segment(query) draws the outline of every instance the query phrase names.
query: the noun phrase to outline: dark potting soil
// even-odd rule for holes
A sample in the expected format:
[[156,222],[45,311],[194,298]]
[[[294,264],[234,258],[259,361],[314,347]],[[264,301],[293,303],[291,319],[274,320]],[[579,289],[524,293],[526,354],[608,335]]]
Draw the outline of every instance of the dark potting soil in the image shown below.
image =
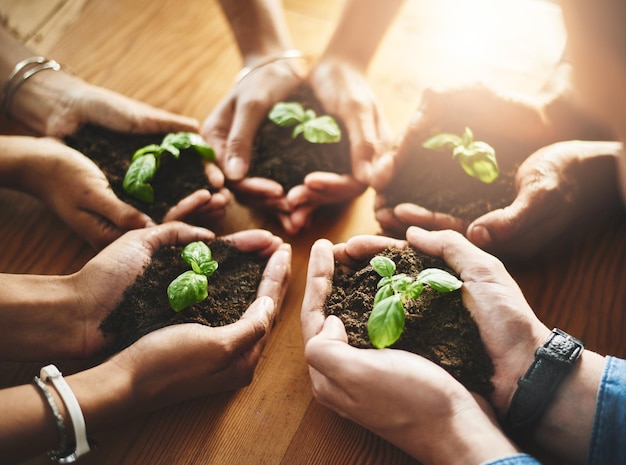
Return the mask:
[[384,196],[386,206],[394,206],[400,203],[414,203],[434,212],[446,213],[464,220],[471,221],[490,211],[510,205],[516,196],[515,177],[517,169],[523,160],[533,152],[527,147],[522,147],[509,140],[484,140],[495,148],[500,172],[498,178],[490,184],[486,184],[466,174],[457,160],[452,158],[451,150],[440,152],[421,148],[422,141],[414,141],[411,145],[413,152],[408,155],[406,163],[397,173],[392,183],[383,191],[378,193]]
[[[254,141],[252,158],[248,176],[268,178],[276,181],[283,186],[285,193],[295,186],[303,184],[305,176],[311,172],[318,171],[332,172],[342,174],[351,174],[350,145],[345,127],[339,119],[333,116],[340,128],[342,136],[341,141],[336,143],[316,144],[308,142],[300,135],[293,139],[292,134],[293,128],[280,127],[267,118],[261,124],[258,130]],[[325,113],[323,107],[309,86],[303,85],[284,100],[288,102],[295,101],[301,103],[305,109],[313,109],[319,117]]]
[[192,150],[184,150],[178,159],[167,153],[162,154],[160,167],[150,183],[154,190],[154,203],[148,204],[140,201],[127,194],[123,188],[123,179],[131,161],[132,156],[136,150],[150,144],[160,144],[166,134],[132,134],[116,132],[97,126],[87,125],[79,129],[76,133],[65,138],[66,144],[82,153],[94,161],[106,176],[115,194],[122,200],[147,214],[157,222],[161,222],[167,211],[181,200],[199,189],[207,189],[211,192],[215,191],[210,185],[204,171],[204,163],[200,156]]
[[155,252],[150,263],[145,270],[125,292],[117,308],[102,321],[100,328],[108,340],[106,354],[115,353],[125,348],[147,333],[166,326],[184,323],[198,323],[209,326],[222,326],[238,321],[243,313],[254,300],[267,259],[251,253],[243,252],[220,238],[208,243],[214,258],[218,263],[218,268],[208,280],[208,298],[177,313],[170,307],[167,294],[167,288],[170,282],[190,267],[181,257],[183,246],[166,246]]
[[[392,348],[405,350],[421,355],[444,368],[468,389],[488,398],[494,389],[491,381],[494,371],[492,362],[483,345],[478,328],[470,313],[463,305],[459,291],[443,294],[426,286],[418,300],[409,300],[405,306],[406,320],[404,332]],[[380,277],[366,260],[352,270],[336,263],[332,291],[325,304],[325,313],[335,315],[343,321],[347,331],[350,345],[361,348],[372,348],[367,331],[367,321],[373,307],[373,302]],[[396,261],[397,271],[414,277],[424,268],[440,268],[452,273],[442,260],[427,256],[410,247],[405,249],[389,248],[380,253]]]

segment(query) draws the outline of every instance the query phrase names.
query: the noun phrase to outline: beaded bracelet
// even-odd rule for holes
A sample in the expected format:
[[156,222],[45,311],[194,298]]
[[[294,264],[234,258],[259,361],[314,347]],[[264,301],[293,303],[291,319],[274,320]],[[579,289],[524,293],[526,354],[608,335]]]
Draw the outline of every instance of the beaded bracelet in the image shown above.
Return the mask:
[[56,71],[61,71],[61,65],[54,60],[50,60],[41,56],[35,56],[21,61],[17,63],[5,82],[2,89],[3,113],[5,117],[9,117],[11,103],[15,93],[24,82],[34,75],[42,71],[49,69]]
[[51,457],[55,457],[60,455],[67,449],[67,433],[63,416],[59,411],[55,401],[44,382],[36,375],[33,380],[34,385],[39,388],[52,411],[56,424],[59,436],[59,445],[57,449],[49,451],[48,454]]
[[247,75],[256,70],[269,64],[284,60],[297,59],[305,59],[301,51],[293,49],[291,49],[283,52],[281,55],[269,57],[259,62],[252,66],[247,66],[241,69],[238,73],[235,78],[235,84],[237,84],[243,80]]

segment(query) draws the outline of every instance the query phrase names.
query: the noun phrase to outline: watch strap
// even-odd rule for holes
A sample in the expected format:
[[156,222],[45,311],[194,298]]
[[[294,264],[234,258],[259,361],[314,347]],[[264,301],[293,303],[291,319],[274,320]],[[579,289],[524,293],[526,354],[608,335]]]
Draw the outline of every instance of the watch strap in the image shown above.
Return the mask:
[[512,435],[522,439],[529,439],[545,413],[562,381],[569,373],[584,350],[584,346],[582,342],[559,329],[555,328],[544,345],[538,348],[535,353],[535,358],[525,375],[518,380],[518,386],[513,396],[506,419],[506,425]]

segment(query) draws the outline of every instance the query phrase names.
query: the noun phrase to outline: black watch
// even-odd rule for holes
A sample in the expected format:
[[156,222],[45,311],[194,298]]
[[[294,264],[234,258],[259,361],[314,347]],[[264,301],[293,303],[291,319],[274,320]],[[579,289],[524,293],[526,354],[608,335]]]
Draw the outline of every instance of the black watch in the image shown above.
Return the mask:
[[545,344],[537,349],[535,353],[535,359],[524,376],[518,380],[518,386],[513,396],[506,419],[505,425],[511,434],[519,440],[530,440],[534,431],[554,397],[557,388],[570,371],[584,350],[584,346],[582,342],[561,330],[555,328]]

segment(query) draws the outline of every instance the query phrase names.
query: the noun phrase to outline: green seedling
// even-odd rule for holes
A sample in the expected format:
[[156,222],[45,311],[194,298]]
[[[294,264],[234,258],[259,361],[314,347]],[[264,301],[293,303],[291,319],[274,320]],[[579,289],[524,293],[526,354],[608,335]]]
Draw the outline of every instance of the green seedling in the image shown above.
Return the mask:
[[181,152],[186,149],[194,149],[204,159],[212,162],[216,160],[214,151],[199,134],[183,132],[171,133],[166,135],[160,145],[151,144],[139,149],[133,154],[130,165],[123,180],[123,188],[131,196],[145,203],[151,203],[155,200],[153,188],[149,183],[153,178],[160,165],[161,157],[165,152],[169,153],[177,159],[181,157]]
[[313,143],[338,143],[341,139],[341,131],[337,123],[331,116],[327,115],[317,116],[313,109],[305,109],[299,102],[278,102],[273,107],[268,116],[270,120],[279,126],[284,127],[294,127],[292,134],[294,139],[301,133],[306,141]]
[[368,321],[368,334],[372,345],[376,348],[384,348],[394,344],[400,337],[405,327],[405,314],[404,303],[409,299],[417,299],[422,293],[426,284],[438,292],[445,293],[459,289],[463,282],[444,270],[433,268],[424,269],[415,278],[402,274],[396,274],[396,265],[393,260],[379,255],[371,259],[370,264],[381,277],[378,283],[373,308]]
[[218,262],[212,259],[212,253],[210,249],[204,242],[198,241],[188,244],[183,250],[181,256],[185,262],[189,264],[192,269],[181,274],[170,283],[167,289],[168,298],[171,307],[177,312],[203,300],[208,296],[208,278],[215,272],[218,267]]
[[441,133],[431,137],[422,144],[424,148],[440,151],[451,149],[453,150],[453,158],[457,158],[463,169],[467,174],[474,177],[487,184],[491,183],[496,180],[499,174],[499,169],[494,148],[485,142],[479,141],[475,141],[471,130],[466,127],[462,136],[449,133]]

